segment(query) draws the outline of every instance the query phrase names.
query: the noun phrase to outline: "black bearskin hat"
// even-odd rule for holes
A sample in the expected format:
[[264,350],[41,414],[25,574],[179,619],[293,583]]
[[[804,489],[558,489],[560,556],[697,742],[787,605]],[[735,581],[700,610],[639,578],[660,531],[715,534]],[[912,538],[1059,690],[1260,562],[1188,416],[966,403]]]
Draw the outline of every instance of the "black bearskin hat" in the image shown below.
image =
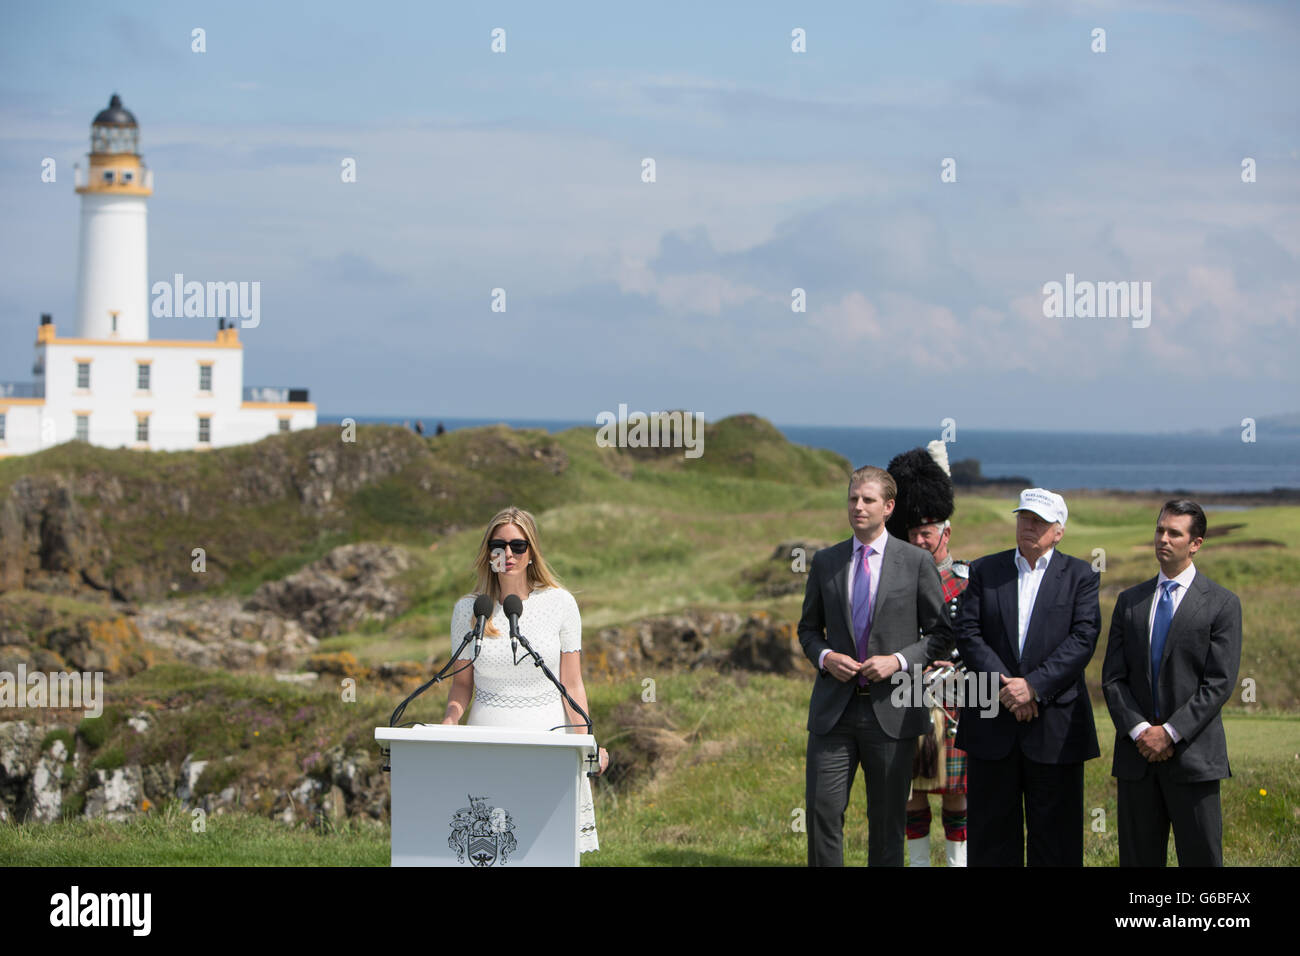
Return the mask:
[[930,442],[931,450],[918,447],[895,456],[889,463],[887,470],[894,479],[897,489],[895,508],[885,526],[891,535],[906,540],[908,530],[924,524],[939,523],[950,518],[954,510],[954,487],[948,473],[946,447],[941,441]]

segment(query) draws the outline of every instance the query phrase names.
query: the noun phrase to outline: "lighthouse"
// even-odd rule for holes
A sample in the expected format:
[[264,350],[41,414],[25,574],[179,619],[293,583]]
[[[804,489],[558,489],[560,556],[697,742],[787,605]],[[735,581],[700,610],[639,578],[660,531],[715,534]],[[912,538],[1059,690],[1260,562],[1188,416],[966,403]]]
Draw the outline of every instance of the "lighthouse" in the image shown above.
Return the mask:
[[114,93],[107,108],[98,113],[92,122],[89,164],[84,180],[78,171],[76,187],[81,203],[76,312],[76,333],[78,338],[100,340],[148,341],[149,335],[147,252],[147,201],[152,192],[152,175],[143,162],[139,148],[139,127],[133,114],[124,108],[120,97]]
[[[218,447],[254,442],[275,434],[316,427],[316,407],[305,388],[282,385],[247,385],[243,373],[244,348],[235,320],[219,317],[215,330],[196,321],[190,339],[150,339],[148,295],[146,205],[152,191],[152,176],[140,157],[138,123],[116,94],[92,122],[88,170],[78,169],[73,182],[81,203],[75,334],[60,336],[51,313],[43,313],[36,331],[34,382],[0,382],[0,458],[36,453],[67,441],[143,451],[205,451]],[[240,282],[209,283],[209,287],[235,288]]]

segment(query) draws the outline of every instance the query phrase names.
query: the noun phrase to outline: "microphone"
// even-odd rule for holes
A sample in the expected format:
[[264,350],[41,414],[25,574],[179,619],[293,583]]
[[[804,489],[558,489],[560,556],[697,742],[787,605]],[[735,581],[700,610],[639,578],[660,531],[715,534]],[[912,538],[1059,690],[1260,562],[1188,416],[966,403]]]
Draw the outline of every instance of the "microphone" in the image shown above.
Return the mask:
[[494,605],[493,599],[488,594],[482,594],[477,596],[474,603],[473,612],[475,620],[473,632],[475,637],[474,657],[476,661],[481,650],[482,638],[486,622],[492,613]]
[[518,639],[519,635],[518,620],[523,611],[521,599],[516,595],[507,595],[503,603],[503,609],[509,621],[509,626],[512,650],[512,655],[517,655]]

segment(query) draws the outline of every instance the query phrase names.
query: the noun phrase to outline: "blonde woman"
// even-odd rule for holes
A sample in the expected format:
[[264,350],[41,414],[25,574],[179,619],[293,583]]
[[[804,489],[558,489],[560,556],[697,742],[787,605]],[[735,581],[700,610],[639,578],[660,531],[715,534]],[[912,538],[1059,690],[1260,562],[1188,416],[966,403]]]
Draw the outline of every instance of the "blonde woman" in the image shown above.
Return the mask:
[[[581,620],[575,598],[562,587],[541,553],[535,520],[529,512],[511,506],[493,516],[482,539],[475,564],[477,576],[476,593],[489,595],[494,601],[493,613],[486,625],[479,658],[456,673],[442,724],[458,724],[468,708],[468,725],[509,726],[547,730],[569,723],[571,732],[585,732],[585,723],[528,657],[515,664],[508,635],[510,628],[501,603],[512,594],[523,602],[520,630],[584,711],[589,708],[581,673]],[[580,851],[598,850],[591,786],[584,772],[580,782]],[[453,609],[451,627],[452,642],[472,628],[474,594],[461,598]],[[603,747],[599,753],[602,774],[609,760]],[[472,660],[472,643],[460,655],[465,662]]]

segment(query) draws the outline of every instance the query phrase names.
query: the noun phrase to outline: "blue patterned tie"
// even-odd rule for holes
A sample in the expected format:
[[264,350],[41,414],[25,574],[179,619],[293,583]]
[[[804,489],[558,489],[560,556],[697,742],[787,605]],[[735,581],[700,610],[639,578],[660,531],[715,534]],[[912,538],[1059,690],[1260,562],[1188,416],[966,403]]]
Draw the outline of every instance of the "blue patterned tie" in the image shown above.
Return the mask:
[[1151,684],[1154,715],[1158,718],[1160,714],[1160,709],[1158,689],[1159,667],[1173,614],[1173,590],[1179,586],[1177,581],[1167,580],[1162,586],[1162,593],[1157,605],[1152,625],[1150,645],[1151,665]]
[[[874,552],[871,546],[865,546],[862,550],[862,564],[855,575],[853,592],[852,615],[859,661],[865,660],[871,621],[871,580],[868,559]],[[856,682],[861,686],[865,686],[868,682],[864,676],[859,675]]]

